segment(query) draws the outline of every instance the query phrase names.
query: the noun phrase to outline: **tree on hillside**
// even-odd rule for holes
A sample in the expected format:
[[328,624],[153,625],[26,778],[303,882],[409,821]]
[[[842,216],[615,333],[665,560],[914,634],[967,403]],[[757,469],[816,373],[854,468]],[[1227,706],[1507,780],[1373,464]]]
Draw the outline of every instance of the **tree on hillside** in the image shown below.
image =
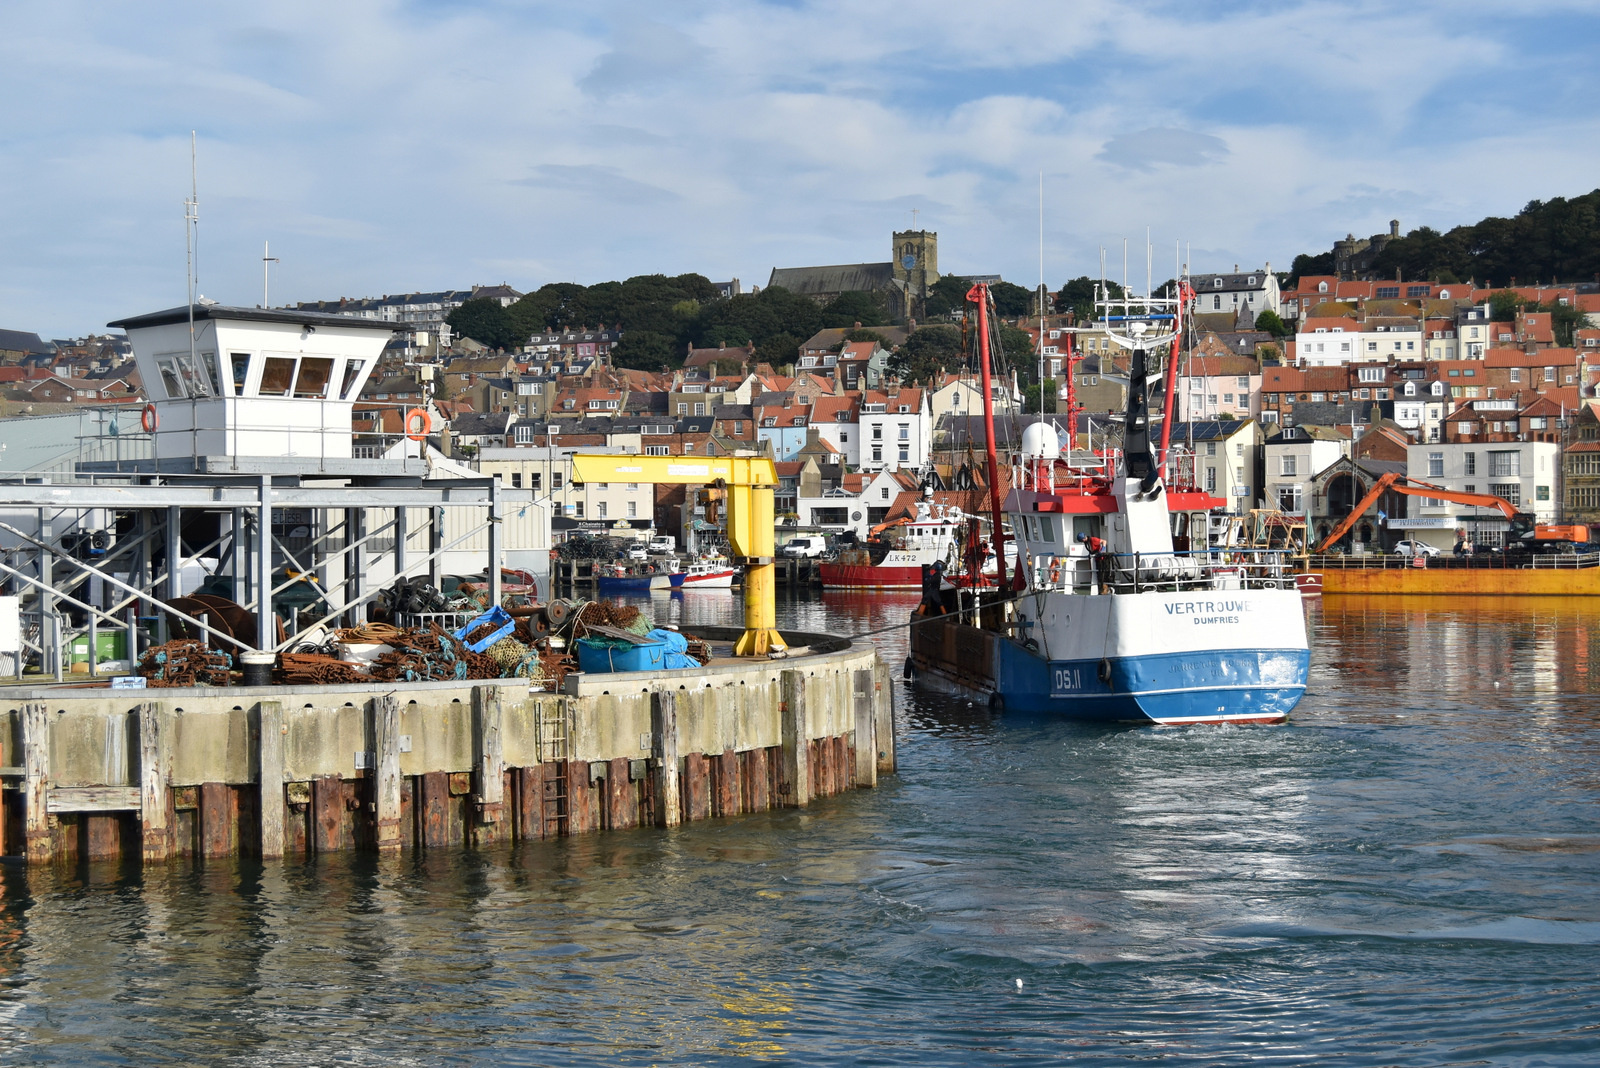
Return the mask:
[[648,331],[625,331],[622,338],[611,350],[611,360],[616,367],[652,371],[658,371],[680,366],[682,361],[681,350],[671,337]]
[[446,321],[456,336],[464,336],[495,349],[518,348],[527,338],[520,338],[506,309],[497,299],[477,298],[465,302],[447,316]]
[[843,339],[843,343],[875,342],[878,346],[887,350],[893,347],[886,336],[878,331],[864,328],[853,328],[846,331]]
[[1316,255],[1304,254],[1297,255],[1292,262],[1290,274],[1295,280],[1305,277],[1335,274],[1335,259],[1332,250]]
[[1499,322],[1514,323],[1518,312],[1523,307],[1525,303],[1518,294],[1510,290],[1502,290],[1491,295],[1489,302],[1492,321]]
[[864,327],[888,325],[888,314],[879,295],[862,291],[847,291],[840,294],[821,309],[823,328],[849,327],[858,324]]
[[821,328],[821,312],[815,302],[780,287],[770,287],[757,294],[743,294],[704,306],[689,330],[691,338],[698,347],[716,347],[720,344],[741,345],[754,340],[758,347],[768,340],[783,335],[803,339],[809,338]]
[[917,382],[929,385],[935,383],[940,372],[959,368],[964,360],[961,342],[961,330],[955,326],[934,325],[921,327],[912,333],[889,360],[889,369],[904,382]]
[[1587,317],[1584,312],[1569,304],[1561,304],[1557,300],[1541,306],[1540,310],[1550,312],[1552,319],[1552,326],[1556,344],[1562,347],[1573,347],[1575,343],[1575,334],[1576,330],[1587,326]]
[[788,333],[781,333],[770,336],[757,344],[755,358],[758,363],[766,363],[776,368],[795,363],[797,359],[802,340]]
[[1004,318],[1014,318],[1028,315],[1032,312],[1033,296],[1032,290],[1004,281],[991,284],[990,291],[993,297],[996,314]]
[[[1093,317],[1095,293],[1099,281],[1085,276],[1081,276],[1066,283],[1058,293],[1055,302],[1055,310],[1059,313],[1073,312],[1080,323]],[[1106,280],[1109,299],[1117,299],[1124,295],[1122,287],[1117,282]]]
[[[1533,200],[1511,218],[1489,217],[1442,232],[1422,226],[1388,242],[1368,269],[1374,278],[1448,282],[1472,278],[1481,286],[1494,287],[1557,281],[1587,281],[1600,272],[1600,188],[1574,198],[1557,197],[1547,201]],[[1292,269],[1294,277],[1334,273],[1333,252],[1296,256]]]
[[997,332],[998,351],[993,353],[997,367],[1016,368],[1023,380],[1030,381],[1037,377],[1037,352],[1035,339],[1028,332],[1002,324]]
[[966,303],[966,294],[972,284],[964,277],[952,275],[943,275],[930,287],[923,307],[927,316],[944,318],[957,317],[962,313]]
[[1042,396],[1044,413],[1053,413],[1057,411],[1057,390],[1053,380],[1027,385],[1024,389],[1024,414],[1035,414],[1041,412],[1040,404]]
[[1255,330],[1267,332],[1278,338],[1287,337],[1294,332],[1285,324],[1277,313],[1269,308],[1263,310],[1257,317],[1254,324]]

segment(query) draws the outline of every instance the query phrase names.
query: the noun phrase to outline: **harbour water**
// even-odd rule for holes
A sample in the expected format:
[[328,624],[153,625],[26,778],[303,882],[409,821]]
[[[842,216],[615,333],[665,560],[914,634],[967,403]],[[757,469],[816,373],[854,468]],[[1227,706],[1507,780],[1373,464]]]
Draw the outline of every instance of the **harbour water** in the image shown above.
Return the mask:
[[[718,1064],[1179,1064],[1572,1065],[1600,1063],[1600,657],[1593,600],[1334,598],[1311,606],[1312,688],[1287,727],[1113,729],[993,716],[963,700],[899,692],[899,778],[795,812],[469,851],[383,857],[341,854],[307,863],[208,862],[157,869],[0,870],[0,1064]],[[853,634],[902,621],[917,594],[806,593],[780,603],[783,624]],[[705,591],[654,602],[660,615],[689,624],[737,621],[737,593]],[[871,638],[898,668],[905,632]]]

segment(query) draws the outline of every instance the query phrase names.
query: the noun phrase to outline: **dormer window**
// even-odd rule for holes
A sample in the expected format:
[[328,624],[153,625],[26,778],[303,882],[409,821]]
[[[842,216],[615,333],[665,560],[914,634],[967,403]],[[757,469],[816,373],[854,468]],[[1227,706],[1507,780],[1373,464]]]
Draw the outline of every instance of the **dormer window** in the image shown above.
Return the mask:
[[1318,293],[1327,293],[1329,288],[1327,282],[1320,282],[1318,288]]
[[1249,275],[1247,284],[1254,286],[1257,281],[1257,277],[1254,275]]
[[1214,279],[1214,289],[1221,289],[1223,286],[1223,279],[1219,276]]

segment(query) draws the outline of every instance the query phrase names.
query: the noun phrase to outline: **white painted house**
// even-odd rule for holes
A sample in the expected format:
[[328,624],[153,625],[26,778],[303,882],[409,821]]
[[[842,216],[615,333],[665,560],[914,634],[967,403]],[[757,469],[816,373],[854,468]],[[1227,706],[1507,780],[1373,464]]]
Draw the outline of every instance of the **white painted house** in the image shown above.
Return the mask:
[[868,471],[924,467],[930,456],[932,423],[927,391],[920,388],[890,387],[887,391],[871,390],[863,391],[860,404],[861,468]]

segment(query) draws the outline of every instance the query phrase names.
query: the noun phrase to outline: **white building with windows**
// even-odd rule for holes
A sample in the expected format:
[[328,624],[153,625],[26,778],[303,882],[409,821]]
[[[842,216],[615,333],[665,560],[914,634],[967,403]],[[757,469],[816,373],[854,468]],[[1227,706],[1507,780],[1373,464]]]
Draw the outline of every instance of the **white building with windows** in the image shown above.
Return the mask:
[[924,467],[928,461],[931,445],[932,420],[927,391],[919,388],[892,387],[884,391],[867,390],[861,394],[859,424],[860,438],[860,468],[865,471],[892,470]]
[[[1560,473],[1560,445],[1555,442],[1428,442],[1407,447],[1408,476],[1454,491],[1489,494],[1505,499],[1522,511],[1532,513],[1537,523],[1553,522],[1556,516]],[[1470,540],[1479,545],[1501,545],[1508,526],[1498,509],[1469,507],[1426,498],[1411,498],[1410,515],[1425,519],[1447,518],[1451,520],[1437,531],[1452,538],[1456,529],[1466,529]],[[1432,542],[1443,545],[1436,536]]]
[[852,469],[860,468],[861,429],[858,423],[859,416],[858,399],[852,395],[830,395],[818,397],[812,407],[810,430],[814,429],[821,440],[833,448],[843,464]]
[[1490,336],[1492,323],[1491,314],[1487,305],[1469,308],[1458,313],[1456,327],[1458,355],[1462,359],[1482,359],[1489,348],[1497,344]]
[[1193,443],[1195,455],[1195,479],[1201,489],[1230,502],[1229,512],[1243,515],[1256,506],[1262,490],[1257,477],[1263,433],[1261,424],[1252,420],[1230,421],[1225,420],[1176,424],[1171,438],[1175,445]]
[[654,526],[654,486],[648,483],[573,483],[572,455],[577,452],[593,453],[638,454],[638,448],[590,445],[579,447],[541,446],[482,449],[474,465],[480,473],[499,477],[505,487],[532,490],[536,502],[547,502],[554,518],[580,521],[583,528],[619,532],[629,529],[644,531]]
[[[1393,385],[1394,421],[1423,442],[1436,442],[1440,440],[1443,422],[1450,409],[1451,402],[1446,385],[1440,380],[1407,379]],[[1361,367],[1358,372],[1363,374],[1370,370],[1386,371],[1388,369]]]
[[1371,316],[1360,324],[1361,337],[1354,354],[1349,362],[1388,362],[1420,360],[1426,357],[1427,351],[1424,345],[1422,325],[1417,319],[1409,317],[1383,317]]
[[[930,409],[932,421],[936,424],[942,415],[949,414],[960,416],[981,415],[983,410],[983,398],[981,383],[970,375],[941,375],[941,384],[931,392]],[[1020,407],[1022,398],[1015,386],[995,383],[993,406],[996,413],[1017,411]]]
[[1362,340],[1362,325],[1352,318],[1314,317],[1302,320],[1295,336],[1295,351],[1298,365],[1302,367],[1336,366],[1351,363],[1356,359]]
[[1263,497],[1266,507],[1275,508],[1287,514],[1303,516],[1307,514],[1313,478],[1350,453],[1350,439],[1327,428],[1291,426],[1280,429],[1266,440],[1263,448],[1264,458]]
[[1249,312],[1252,320],[1266,309],[1281,314],[1281,297],[1279,284],[1268,263],[1259,271],[1239,272],[1236,264],[1234,273],[1191,276],[1190,281],[1197,298],[1196,311],[1202,314],[1237,313],[1242,306]]

